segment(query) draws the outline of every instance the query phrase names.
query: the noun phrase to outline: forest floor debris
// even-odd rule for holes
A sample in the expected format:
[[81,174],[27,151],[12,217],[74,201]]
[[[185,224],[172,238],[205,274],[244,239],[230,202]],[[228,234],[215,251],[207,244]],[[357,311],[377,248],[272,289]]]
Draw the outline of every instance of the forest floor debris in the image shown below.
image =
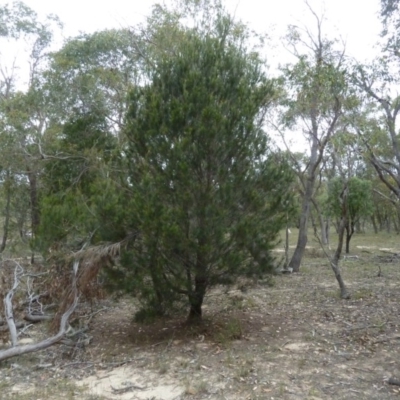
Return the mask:
[[[287,400],[320,399],[356,399],[381,400],[399,398],[400,387],[388,383],[400,380],[399,350],[400,334],[400,260],[395,258],[390,262],[378,259],[378,249],[367,253],[353,245],[352,254],[360,257],[342,260],[342,273],[352,295],[351,300],[341,300],[335,279],[325,259],[310,251],[302,266],[300,273],[278,276],[258,282],[242,280],[234,288],[217,287],[208,294],[204,308],[205,320],[203,326],[194,328],[186,325],[184,314],[144,324],[133,322],[134,312],[138,310],[138,302],[125,296],[116,302],[106,298],[95,305],[99,311],[92,318],[87,333],[92,339],[79,348],[72,348],[62,344],[41,352],[18,357],[0,365],[0,390],[2,399],[30,400],[69,399],[100,400],[151,399],[157,400],[190,399],[283,399]],[[40,338],[46,328],[46,323],[41,323],[29,332],[29,338]],[[400,244],[396,246],[399,237],[386,237],[394,242],[385,245],[400,252]],[[360,245],[366,240],[360,235],[353,240]],[[382,273],[377,277],[379,262]]]

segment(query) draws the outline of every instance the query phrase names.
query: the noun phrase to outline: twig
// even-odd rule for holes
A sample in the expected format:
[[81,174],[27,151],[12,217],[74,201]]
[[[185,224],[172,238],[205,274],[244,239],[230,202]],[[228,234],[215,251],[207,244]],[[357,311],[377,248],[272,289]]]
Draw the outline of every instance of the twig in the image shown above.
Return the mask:
[[145,390],[146,388],[147,387],[142,387],[134,385],[129,385],[129,386],[122,388],[113,388],[115,387],[111,386],[112,391],[116,394],[120,394],[125,393],[134,389],[141,390]]
[[96,311],[88,315],[82,316],[81,319],[86,318],[88,318],[88,322],[87,320],[86,325],[90,325],[89,324],[94,316],[103,311],[109,310],[109,307],[103,307],[103,308]]
[[37,315],[27,314],[24,316],[24,320],[35,323],[38,322],[51,320],[54,317],[50,315]]
[[30,324],[24,327],[23,328],[18,334],[19,337],[21,334],[25,334],[25,331],[31,327],[35,325],[32,324]]
[[393,336],[395,337],[391,337],[379,339],[371,343],[372,345],[380,343],[387,342],[392,340],[396,340],[400,339],[400,336]]
[[95,365],[95,362],[91,362],[77,361],[79,362],[74,362],[66,364],[65,364],[59,367],[63,368],[71,366],[79,365],[82,364]]

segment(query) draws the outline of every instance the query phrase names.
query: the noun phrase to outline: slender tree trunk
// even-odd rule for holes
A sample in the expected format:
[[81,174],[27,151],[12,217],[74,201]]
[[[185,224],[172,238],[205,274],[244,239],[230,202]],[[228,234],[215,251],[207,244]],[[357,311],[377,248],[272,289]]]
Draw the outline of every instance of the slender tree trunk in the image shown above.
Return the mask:
[[325,234],[327,242],[326,243],[329,247],[330,245],[330,220],[331,219],[327,218],[325,224]]
[[[324,216],[320,210],[318,203],[313,199],[312,198],[312,203],[317,213],[319,221],[320,227],[320,239],[323,245],[328,245],[328,227],[327,229],[328,220],[324,218]],[[317,231],[316,224],[314,227],[315,235],[317,235]]]
[[30,192],[31,219],[32,235],[35,236],[39,227],[40,223],[40,212],[38,200],[38,196],[37,179],[35,172],[28,169],[28,176]]
[[350,295],[343,280],[339,266],[339,262],[342,251],[345,231],[348,224],[348,220],[347,199],[347,187],[345,187],[340,197],[341,202],[342,206],[342,214],[341,219],[339,225],[338,233],[339,235],[338,240],[338,244],[333,258],[331,261],[331,266],[339,285],[342,299],[349,299]]
[[386,227],[387,233],[391,233],[391,220],[389,216],[390,215],[387,215],[386,222]]
[[195,269],[195,275],[194,279],[195,281],[194,289],[189,295],[190,309],[188,319],[189,323],[196,323],[202,321],[202,306],[207,286],[207,278],[205,258],[202,253],[202,249],[198,254]]
[[[32,239],[36,238],[36,236],[40,223],[40,210],[38,200],[37,178],[35,172],[29,169],[27,174],[29,182],[30,192],[31,219]],[[31,255],[31,264],[35,263],[34,262],[34,254],[33,247],[31,247],[32,252]]]
[[346,231],[346,251],[345,249],[346,254],[349,254],[350,252],[350,242],[352,234],[351,233],[350,229],[351,229],[349,225],[347,225],[345,229]]
[[308,238],[307,233],[310,210],[314,189],[316,177],[316,170],[319,164],[321,157],[318,157],[318,150],[319,146],[316,135],[313,140],[308,174],[305,186],[304,195],[302,201],[301,213],[299,227],[298,241],[293,255],[289,264],[289,268],[291,268],[293,272],[298,272],[300,269],[301,261],[303,257]]
[[205,252],[206,245],[207,243],[205,231],[205,212],[203,208],[200,212],[199,221],[199,231],[200,231],[198,243],[197,256],[195,267],[194,282],[194,290],[189,292],[189,297],[190,309],[188,317],[188,322],[193,323],[201,322],[202,318],[202,306],[208,283],[207,274],[207,258]]
[[334,257],[331,263],[332,270],[333,270],[336,278],[339,285],[340,290],[342,299],[349,299],[350,295],[348,291],[341,275],[340,267],[339,266],[339,262],[342,250],[344,238],[345,224],[341,222],[339,229],[339,235],[338,246],[334,255]]
[[288,217],[287,219],[286,229],[285,236],[285,259],[284,268],[285,270],[288,269],[289,261],[289,230]]
[[373,227],[375,235],[376,234],[378,234],[378,228],[376,222],[374,214],[372,217],[371,215],[371,220]]
[[321,214],[320,219],[320,223],[321,229],[320,227],[321,233],[321,240],[324,245],[328,245],[329,243],[327,233],[327,222],[323,217]]
[[190,303],[190,310],[188,318],[189,322],[194,323],[202,321],[202,306],[204,298],[206,292],[207,282],[206,278],[201,274],[195,277],[195,287],[193,292],[189,299]]
[[7,242],[9,230],[10,212],[11,194],[11,190],[10,173],[11,172],[7,171],[7,177],[4,185],[6,192],[6,202],[4,220],[2,241],[0,247],[0,253],[1,253],[5,250]]

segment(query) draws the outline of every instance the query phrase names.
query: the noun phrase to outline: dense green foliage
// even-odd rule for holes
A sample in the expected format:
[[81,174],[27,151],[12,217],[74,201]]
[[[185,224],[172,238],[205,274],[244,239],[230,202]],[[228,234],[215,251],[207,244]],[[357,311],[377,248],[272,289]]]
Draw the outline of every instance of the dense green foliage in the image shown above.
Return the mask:
[[132,92],[126,130],[129,141],[130,180],[137,212],[140,216],[140,253],[148,253],[148,259],[134,267],[150,272],[155,286],[161,285],[188,297],[191,307],[191,317],[200,316],[203,297],[208,286],[225,281],[232,281],[236,275],[268,272],[273,267],[270,251],[286,219],[286,211],[290,208],[287,188],[292,177],[283,161],[269,151],[266,134],[262,131],[263,114],[274,94],[273,83],[265,78],[260,59],[247,53],[240,40],[229,36],[232,26],[228,19],[219,20],[215,32],[200,34],[195,31],[187,31],[174,55],[160,59],[151,75],[151,83]]

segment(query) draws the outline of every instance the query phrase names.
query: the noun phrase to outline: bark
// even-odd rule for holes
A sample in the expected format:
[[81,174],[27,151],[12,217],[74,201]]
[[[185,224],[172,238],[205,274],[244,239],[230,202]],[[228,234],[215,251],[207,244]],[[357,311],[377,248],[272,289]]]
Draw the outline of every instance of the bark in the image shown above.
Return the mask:
[[285,258],[284,269],[287,269],[289,264],[289,227],[288,222],[286,226],[285,243]]
[[345,249],[346,254],[349,254],[350,252],[350,242],[355,230],[354,224],[347,223],[346,228],[345,226],[346,234],[346,251]]
[[[40,224],[40,211],[38,199],[37,178],[35,172],[28,168],[27,170],[28,172],[27,174],[29,183],[30,193],[31,220],[32,237],[35,238]],[[32,250],[31,259],[31,264],[35,263],[34,262],[34,253]]]
[[5,218],[4,216],[3,234],[2,241],[0,247],[0,253],[4,252],[7,242],[9,230],[10,214],[11,195],[10,178],[10,174],[8,170],[7,175],[7,179],[5,183],[6,195]]
[[20,278],[23,272],[23,269],[18,262],[16,264],[14,271],[14,281],[13,286],[8,292],[4,299],[5,315],[10,335],[10,338],[12,346],[13,347],[17,346],[18,341],[18,337],[17,330],[14,319],[12,301],[15,292],[18,287],[20,282]]
[[331,262],[331,266],[334,273],[340,289],[340,297],[343,299],[349,299],[350,295],[343,280],[342,275],[340,271],[339,264],[340,257],[342,253],[343,244],[344,238],[344,232],[346,228],[347,219],[345,215],[343,215],[339,225],[339,233],[338,244],[335,253]]
[[205,277],[201,275],[195,277],[195,288],[193,293],[189,296],[190,306],[190,310],[188,318],[188,322],[197,322],[202,320],[202,306],[206,290],[207,285],[207,281]]
[[378,234],[378,228],[376,222],[375,216],[373,216],[375,215],[371,216],[371,220],[373,227],[375,235],[376,234]]
[[328,217],[325,222],[325,231],[326,239],[327,241],[326,243],[329,247],[330,241],[330,220]]
[[40,224],[40,211],[38,201],[38,197],[37,178],[35,172],[28,169],[28,176],[30,192],[31,219],[32,233],[34,235],[36,234]]
[[308,221],[310,213],[310,208],[313,195],[316,178],[316,171],[321,160],[322,153],[319,157],[318,150],[319,146],[317,137],[313,137],[309,169],[302,201],[301,212],[299,227],[299,231],[297,243],[294,253],[290,261],[289,266],[293,272],[297,272],[300,270],[300,266],[308,239],[307,233],[308,225]]
[[[317,213],[319,221],[320,227],[320,238],[323,245],[328,245],[329,243],[329,223],[328,219],[325,219],[323,215],[317,202],[312,197],[312,203]],[[314,228],[315,234],[316,235],[317,235],[316,226],[316,224]]]
[[196,323],[201,321],[202,317],[202,306],[208,283],[207,280],[207,266],[205,254],[203,254],[203,250],[205,243],[204,237],[199,240],[199,248],[195,268],[195,275],[194,279],[195,281],[194,290],[189,293],[190,311],[189,310],[188,321],[191,323]]
[[321,240],[324,245],[328,245],[329,243],[328,237],[327,234],[327,222],[328,221],[324,220],[323,216],[320,216],[321,235]]
[[346,287],[342,277],[339,265],[339,262],[342,251],[344,239],[344,235],[346,228],[348,217],[348,213],[346,201],[347,191],[347,187],[345,187],[341,195],[340,199],[342,206],[342,214],[341,219],[339,225],[339,232],[338,243],[337,248],[333,257],[330,264],[337,280],[339,285],[342,299],[349,299],[350,295]]

